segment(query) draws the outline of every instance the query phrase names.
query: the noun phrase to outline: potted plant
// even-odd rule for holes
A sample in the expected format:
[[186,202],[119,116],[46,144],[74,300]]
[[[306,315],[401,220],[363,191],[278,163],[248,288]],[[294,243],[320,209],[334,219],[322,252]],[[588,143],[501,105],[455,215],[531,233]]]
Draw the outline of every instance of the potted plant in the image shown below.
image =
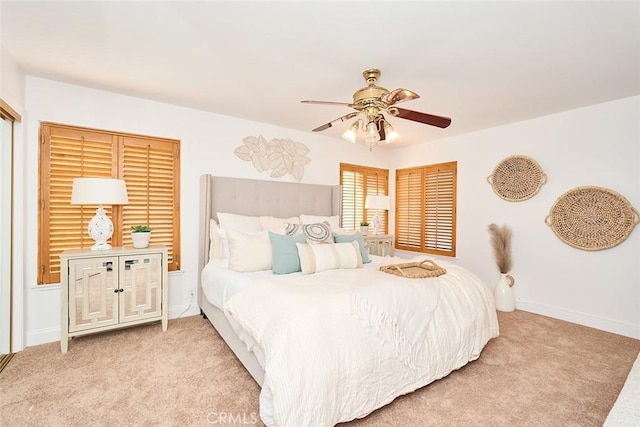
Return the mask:
[[152,228],[146,225],[137,225],[131,227],[132,230],[131,235],[133,243],[134,248],[144,248],[148,247]]
[[360,232],[363,236],[368,234],[369,226],[369,222],[368,222],[365,220],[360,222]]

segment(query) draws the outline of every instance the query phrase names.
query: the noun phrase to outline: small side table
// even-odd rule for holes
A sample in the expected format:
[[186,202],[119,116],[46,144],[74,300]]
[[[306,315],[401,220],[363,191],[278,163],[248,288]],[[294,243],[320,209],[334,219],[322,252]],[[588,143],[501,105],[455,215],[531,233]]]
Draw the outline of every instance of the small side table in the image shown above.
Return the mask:
[[371,234],[363,236],[364,241],[369,253],[373,255],[382,256],[394,256],[394,242],[393,235],[386,234],[374,235]]

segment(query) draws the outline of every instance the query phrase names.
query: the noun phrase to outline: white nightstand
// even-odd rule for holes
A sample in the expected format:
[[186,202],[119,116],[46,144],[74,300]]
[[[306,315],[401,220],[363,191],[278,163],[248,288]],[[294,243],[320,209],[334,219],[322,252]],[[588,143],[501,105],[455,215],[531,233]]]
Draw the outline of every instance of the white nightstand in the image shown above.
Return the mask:
[[122,248],[102,251],[90,250],[65,250],[60,257],[61,283],[61,353],[67,352],[69,338],[82,335],[110,330],[148,322],[161,321],[163,331],[167,331],[168,319],[167,289],[168,283],[167,250],[166,246],[152,246],[144,249]]
[[363,236],[364,241],[369,253],[373,255],[384,256],[394,256],[394,242],[393,235],[387,235],[383,234],[377,235],[372,235],[371,234]]

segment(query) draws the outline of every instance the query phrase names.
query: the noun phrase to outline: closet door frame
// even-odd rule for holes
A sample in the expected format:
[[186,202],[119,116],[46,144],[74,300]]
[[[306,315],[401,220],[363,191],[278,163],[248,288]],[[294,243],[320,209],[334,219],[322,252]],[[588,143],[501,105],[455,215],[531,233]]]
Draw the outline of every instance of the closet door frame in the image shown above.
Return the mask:
[[12,333],[13,325],[14,274],[13,270],[14,254],[14,165],[15,123],[21,121],[20,115],[0,98],[0,134],[0,191],[3,196],[0,205],[0,232],[2,236],[10,238],[0,238],[0,355],[11,354],[14,346]]

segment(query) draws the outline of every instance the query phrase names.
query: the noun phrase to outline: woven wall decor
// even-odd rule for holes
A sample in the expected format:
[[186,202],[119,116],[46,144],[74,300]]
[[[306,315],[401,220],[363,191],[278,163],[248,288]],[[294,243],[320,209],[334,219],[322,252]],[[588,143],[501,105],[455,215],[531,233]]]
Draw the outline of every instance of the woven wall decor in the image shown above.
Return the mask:
[[529,157],[521,155],[513,155],[502,160],[494,169],[492,173],[487,179],[496,194],[505,200],[510,201],[522,201],[530,198],[539,192],[542,185],[546,183],[547,177],[543,172],[538,163],[533,159]]
[[568,191],[559,197],[552,207],[545,221],[562,241],[573,247],[590,251],[606,249],[616,246],[626,239],[640,220],[640,215],[623,196],[611,190],[604,188],[591,186],[589,187],[578,187]]

